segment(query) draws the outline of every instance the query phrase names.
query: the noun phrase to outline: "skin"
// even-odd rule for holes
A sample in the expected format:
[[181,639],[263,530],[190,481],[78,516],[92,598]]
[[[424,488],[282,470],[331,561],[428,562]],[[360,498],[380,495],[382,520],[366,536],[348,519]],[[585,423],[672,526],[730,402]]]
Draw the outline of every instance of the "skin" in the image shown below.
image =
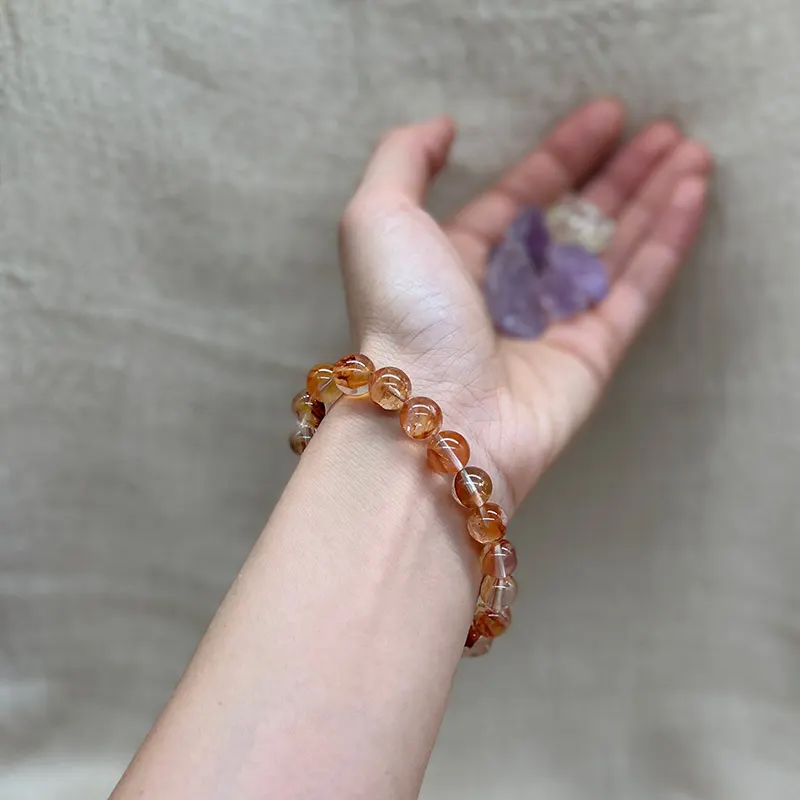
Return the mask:
[[[446,162],[455,125],[447,116],[392,131],[381,141],[341,222],[341,251],[349,313],[357,346],[379,366],[398,365],[411,376],[416,394],[432,395],[444,409],[447,425],[463,432],[472,445],[472,463],[484,466],[495,479],[494,498],[512,513],[591,412],[620,360],[674,280],[703,219],[711,158],[706,148],[666,121],[656,121],[619,147],[624,111],[616,100],[600,99],[572,113],[533,151],[451,219],[440,224],[423,209],[426,187]],[[367,401],[339,402],[323,423],[167,706],[114,793],[115,800],[134,798],[415,798],[439,727],[472,612],[479,574],[474,550],[464,531],[464,518],[424,463],[424,447],[399,435],[396,425]],[[580,317],[554,326],[536,342],[511,341],[495,335],[479,289],[488,253],[523,204],[547,205],[575,188],[618,222],[614,239],[604,257],[614,282],[606,301]]]

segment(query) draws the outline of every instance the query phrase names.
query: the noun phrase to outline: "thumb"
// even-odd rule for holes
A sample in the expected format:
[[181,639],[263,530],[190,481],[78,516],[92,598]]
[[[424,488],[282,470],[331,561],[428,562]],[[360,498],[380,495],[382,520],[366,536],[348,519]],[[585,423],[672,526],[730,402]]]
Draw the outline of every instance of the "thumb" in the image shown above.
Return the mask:
[[444,114],[428,121],[393,129],[382,138],[367,167],[362,181],[353,202],[357,206],[362,202],[383,198],[409,201],[415,205],[422,205],[427,187],[436,174],[444,165],[455,135],[455,127],[452,119]]
[[349,314],[354,335],[358,338],[366,319],[372,316],[381,317],[384,312],[374,306],[403,293],[403,282],[420,284],[429,264],[436,260],[429,252],[431,237],[420,237],[421,208],[428,186],[445,163],[455,134],[455,127],[451,117],[441,116],[428,121],[391,130],[382,138],[369,162],[360,185],[345,210],[340,223],[340,254]]

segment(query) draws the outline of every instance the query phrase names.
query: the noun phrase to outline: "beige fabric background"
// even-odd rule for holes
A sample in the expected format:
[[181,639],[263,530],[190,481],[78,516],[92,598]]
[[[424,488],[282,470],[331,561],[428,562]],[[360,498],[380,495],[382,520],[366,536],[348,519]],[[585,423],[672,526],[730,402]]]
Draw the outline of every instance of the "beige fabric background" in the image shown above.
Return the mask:
[[616,92],[630,104],[634,122],[666,112],[711,144],[718,160],[713,213],[702,245],[668,308],[639,347],[593,425],[534,495],[515,522],[523,586],[515,628],[492,658],[463,666],[423,791],[423,798],[795,800],[800,796],[800,501],[800,377],[797,311],[800,294],[799,5],[791,0],[1,0],[0,13],[0,798],[104,798],[170,691],[292,469],[287,403],[307,366],[348,347],[334,243],[336,219],[377,133],[391,125],[446,109],[458,118],[462,135],[435,202],[445,210],[490,179],[564,111],[595,92]]

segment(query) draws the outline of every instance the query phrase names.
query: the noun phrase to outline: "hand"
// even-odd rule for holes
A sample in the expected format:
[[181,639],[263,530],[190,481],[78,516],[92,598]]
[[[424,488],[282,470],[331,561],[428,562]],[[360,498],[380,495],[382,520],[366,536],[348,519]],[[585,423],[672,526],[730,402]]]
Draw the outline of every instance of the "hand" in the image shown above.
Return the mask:
[[[456,131],[447,116],[391,131],[378,146],[358,190],[344,214],[341,227],[342,262],[351,321],[359,348],[381,366],[392,364],[408,371],[417,394],[429,394],[442,404],[447,425],[459,428],[492,462],[512,511],[590,413],[620,360],[673,281],[701,224],[712,157],[702,144],[684,137],[671,122],[656,121],[613,154],[623,126],[623,109],[617,101],[601,98],[574,112],[549,135],[544,143],[445,223],[439,224],[423,208],[426,187],[444,164]],[[523,204],[548,205],[576,188],[617,223],[615,236],[604,256],[613,284],[608,297],[594,309],[551,327],[535,342],[508,339],[496,334],[484,304],[480,285],[489,253]]]

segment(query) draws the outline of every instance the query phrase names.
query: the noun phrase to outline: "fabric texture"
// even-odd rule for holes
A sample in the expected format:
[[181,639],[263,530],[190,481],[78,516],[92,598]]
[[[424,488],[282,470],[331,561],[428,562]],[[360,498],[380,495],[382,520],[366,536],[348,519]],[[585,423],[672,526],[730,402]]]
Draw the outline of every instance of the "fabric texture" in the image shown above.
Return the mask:
[[712,213],[701,245],[667,307],[625,367],[601,412],[570,452],[544,480],[513,524],[521,564],[515,628],[490,657],[463,665],[423,790],[423,798],[794,800],[800,796],[800,499],[800,377],[796,312],[800,298],[800,175],[797,162],[800,7],[795,0],[221,0],[1,0],[0,22],[0,797],[17,800],[105,798],[165,701],[293,468],[288,403],[309,364],[346,352],[349,338],[334,245],[337,217],[378,134],[393,125],[447,110],[460,122],[460,140],[432,202],[443,213],[490,180],[565,111],[594,93],[615,92],[630,105],[633,124],[666,113],[711,145],[717,160]]

